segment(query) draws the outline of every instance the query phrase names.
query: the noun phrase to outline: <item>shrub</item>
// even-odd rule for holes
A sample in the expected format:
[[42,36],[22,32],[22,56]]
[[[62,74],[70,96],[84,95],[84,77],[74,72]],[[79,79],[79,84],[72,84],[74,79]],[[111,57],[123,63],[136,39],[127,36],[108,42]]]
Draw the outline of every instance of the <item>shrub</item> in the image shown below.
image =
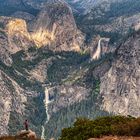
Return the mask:
[[99,137],[107,135],[111,135],[126,136],[140,136],[140,118],[133,118],[129,116],[130,117],[118,116],[113,116],[109,117],[102,117],[98,118],[95,120],[91,120],[83,118],[78,118],[74,124],[73,127],[63,129],[62,132],[61,138],[58,140],[84,140],[88,139],[92,137]]

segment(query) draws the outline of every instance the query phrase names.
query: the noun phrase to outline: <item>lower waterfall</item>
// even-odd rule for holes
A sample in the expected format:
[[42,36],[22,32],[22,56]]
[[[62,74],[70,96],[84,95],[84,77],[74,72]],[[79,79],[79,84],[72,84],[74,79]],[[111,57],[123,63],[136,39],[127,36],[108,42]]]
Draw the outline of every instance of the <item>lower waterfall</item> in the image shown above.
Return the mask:
[[49,110],[48,107],[49,103],[51,103],[50,99],[49,98],[49,90],[46,86],[45,91],[45,96],[44,103],[46,111],[46,115],[47,117],[45,121],[44,125],[42,125],[42,128],[41,139],[45,139],[45,126],[48,122],[50,120],[50,116],[48,110]]

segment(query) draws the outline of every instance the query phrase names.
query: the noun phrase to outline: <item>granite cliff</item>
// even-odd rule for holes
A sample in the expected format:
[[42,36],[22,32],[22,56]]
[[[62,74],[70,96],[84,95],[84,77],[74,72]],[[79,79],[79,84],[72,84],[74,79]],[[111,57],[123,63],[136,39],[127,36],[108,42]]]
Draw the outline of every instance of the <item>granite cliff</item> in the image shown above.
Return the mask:
[[34,43],[31,38],[30,35],[27,30],[27,26],[25,21],[21,19],[19,19],[8,17],[0,17],[0,22],[1,28],[0,26],[1,45],[0,43],[1,49],[0,53],[1,61],[8,65],[10,65],[12,64],[12,60],[11,55],[16,53],[17,52],[21,50],[26,50],[30,47],[34,46]]
[[140,108],[139,100],[140,100],[140,51],[140,47],[139,49],[140,41],[140,32],[137,32],[139,33],[133,35],[130,37],[123,43],[121,45],[118,49],[116,53],[117,56],[112,64],[112,66],[108,72],[101,78],[101,82],[100,93],[101,94],[103,98],[102,105],[103,109],[109,112],[115,113],[116,114],[129,115],[133,116],[138,117],[140,116],[139,112]]
[[46,46],[48,45],[50,50],[69,51],[73,51],[71,50],[79,51],[81,46],[83,45],[84,36],[82,34],[77,28],[75,22],[72,12],[71,8],[68,5],[68,4],[63,1],[53,0],[50,1],[48,0],[45,7],[41,11],[37,17],[37,21],[32,25],[33,27],[32,32],[33,30],[32,37],[37,45],[38,46]]

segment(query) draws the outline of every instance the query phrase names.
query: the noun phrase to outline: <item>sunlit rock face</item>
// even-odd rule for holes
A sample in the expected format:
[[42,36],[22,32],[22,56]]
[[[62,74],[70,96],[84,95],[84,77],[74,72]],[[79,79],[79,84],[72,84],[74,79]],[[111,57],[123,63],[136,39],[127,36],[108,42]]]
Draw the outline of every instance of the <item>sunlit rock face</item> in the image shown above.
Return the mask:
[[31,41],[30,35],[29,34],[27,30],[26,22],[24,20],[20,19],[13,19],[9,20],[9,21],[6,26],[6,28],[8,35],[8,40],[10,48],[10,50],[9,48],[10,52],[15,53],[20,50],[22,49],[26,49],[33,45]]
[[9,17],[0,17],[0,49],[0,54],[1,61],[5,63],[7,65],[11,65],[12,63],[11,53],[12,54],[13,54],[21,50],[26,50],[30,47],[34,46],[34,44],[30,36],[30,35],[27,30],[26,22],[24,20],[20,19],[13,18]]
[[32,31],[32,37],[38,47],[45,46],[47,46],[48,45],[50,49],[58,51],[65,50],[65,51],[69,51],[73,50],[78,51],[80,50],[80,46],[82,46],[84,38],[80,31],[79,32],[76,26],[75,21],[76,20],[74,20],[71,8],[63,1],[57,0],[58,1],[52,0],[54,1],[49,1],[47,2],[45,7],[44,8],[39,14],[36,21],[33,25]]
[[7,49],[12,53],[14,53],[22,49],[24,49],[28,48],[28,47],[33,45],[31,41],[30,35],[27,30],[27,26],[25,21],[21,19],[14,18],[8,17],[0,17],[0,21],[1,27],[0,26],[1,32],[2,34],[3,32],[3,36],[4,34],[6,38],[7,36],[8,41],[8,45],[4,46],[9,48]]
[[111,69],[107,72],[103,78],[101,78],[101,83],[100,92],[103,97],[102,108],[109,112],[112,112],[116,114],[127,115],[131,115],[136,117],[140,116],[140,67],[140,51],[139,47],[140,41],[140,33],[137,33],[137,34],[129,38],[125,43],[121,45],[117,52],[117,57],[115,61],[113,63]]

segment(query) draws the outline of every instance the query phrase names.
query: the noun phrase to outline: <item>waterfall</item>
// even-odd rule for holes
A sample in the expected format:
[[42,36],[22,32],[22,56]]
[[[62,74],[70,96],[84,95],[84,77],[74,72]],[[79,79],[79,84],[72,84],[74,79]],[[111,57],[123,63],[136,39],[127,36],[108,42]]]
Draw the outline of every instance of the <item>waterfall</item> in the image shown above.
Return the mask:
[[98,43],[97,49],[92,58],[94,60],[99,59],[101,55],[101,44],[102,38],[101,38]]
[[42,125],[42,130],[41,139],[45,139],[45,126],[48,122],[50,118],[49,111],[48,113],[49,109],[48,107],[49,103],[53,102],[51,100],[50,102],[49,95],[49,90],[46,86],[45,91],[45,96],[44,103],[46,112],[45,112],[47,117],[45,121],[44,125]]
[[111,39],[107,38],[100,38],[98,42],[98,45],[96,51],[93,55],[92,60],[98,60],[101,56],[101,50],[102,50],[101,46],[101,42],[102,40],[109,41]]

